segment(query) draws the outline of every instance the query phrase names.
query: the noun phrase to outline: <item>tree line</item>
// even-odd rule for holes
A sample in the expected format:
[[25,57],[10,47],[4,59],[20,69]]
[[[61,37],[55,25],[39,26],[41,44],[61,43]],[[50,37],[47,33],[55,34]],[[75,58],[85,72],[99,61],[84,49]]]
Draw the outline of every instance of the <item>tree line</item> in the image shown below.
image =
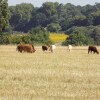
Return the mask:
[[47,28],[47,30],[52,32],[65,31],[74,26],[91,26],[91,25],[95,26],[100,25],[100,3],[96,3],[96,4],[92,6],[93,5],[80,6],[76,6],[69,3],[65,4],[60,4],[57,2],[44,2],[41,7],[34,7],[34,5],[25,3],[19,4],[15,6],[11,6],[9,7],[10,13],[10,17],[9,22],[13,30],[18,31],[27,32],[34,27],[41,26]]
[[[33,29],[37,29],[37,27],[41,27],[50,32],[59,32],[61,31],[69,35],[69,38],[63,43],[64,45],[67,44],[83,45],[94,44],[100,44],[100,38],[99,40],[100,34],[100,3],[95,3],[95,5],[88,5],[90,4],[83,6],[76,6],[70,3],[64,4],[63,4],[56,2],[44,2],[41,7],[35,7],[30,3],[26,3],[18,4],[15,6],[8,6],[7,8],[7,1],[5,4],[6,9],[2,12],[9,12],[6,14],[8,17],[5,16],[6,21],[8,18],[8,26],[4,24],[3,22],[3,25],[8,27],[4,28],[6,27],[2,27],[1,31],[2,30],[5,29],[5,31],[7,31],[11,33],[13,33],[13,31],[23,32],[25,33],[29,33],[29,32],[33,34],[32,31]],[[3,2],[7,0],[2,0]],[[2,18],[1,16],[0,19]],[[41,32],[40,34],[42,35]],[[7,21],[6,22],[7,24]]]

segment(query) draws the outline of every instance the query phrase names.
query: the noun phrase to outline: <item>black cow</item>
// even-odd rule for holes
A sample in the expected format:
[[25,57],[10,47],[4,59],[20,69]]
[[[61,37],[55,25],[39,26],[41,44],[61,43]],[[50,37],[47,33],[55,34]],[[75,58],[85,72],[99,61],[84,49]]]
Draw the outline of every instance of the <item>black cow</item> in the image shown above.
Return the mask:
[[91,52],[99,54],[99,52],[95,46],[89,46],[88,49],[88,55],[90,52],[93,53]]

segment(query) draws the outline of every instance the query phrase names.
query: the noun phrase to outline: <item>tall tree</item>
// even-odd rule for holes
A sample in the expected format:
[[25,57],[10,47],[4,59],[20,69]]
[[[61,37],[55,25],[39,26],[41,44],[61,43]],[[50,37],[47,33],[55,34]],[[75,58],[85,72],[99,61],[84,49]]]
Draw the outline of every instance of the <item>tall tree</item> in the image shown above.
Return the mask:
[[8,25],[8,0],[0,0],[0,32],[4,31]]
[[32,12],[34,8],[35,7],[31,4],[21,3],[23,4],[19,4],[14,7],[11,6],[10,9],[11,14],[12,12],[11,16],[10,23],[13,28],[13,30],[20,31],[24,31],[22,30],[27,31],[27,29],[25,25],[31,20],[32,16]]

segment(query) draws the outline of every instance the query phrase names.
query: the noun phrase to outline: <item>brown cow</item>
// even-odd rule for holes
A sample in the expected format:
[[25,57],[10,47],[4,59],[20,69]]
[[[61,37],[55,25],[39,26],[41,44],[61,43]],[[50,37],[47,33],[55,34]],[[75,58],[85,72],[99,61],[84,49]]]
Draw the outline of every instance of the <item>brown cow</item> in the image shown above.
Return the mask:
[[43,45],[42,48],[43,51],[47,51],[48,50],[48,46]]
[[17,46],[16,51],[20,52],[21,54],[23,50],[23,45],[21,44]]
[[31,53],[36,51],[33,45],[31,44],[26,44],[28,45],[23,44],[19,44],[16,49],[17,50],[19,50],[17,51],[21,53],[24,52]]
[[99,54],[99,52],[95,46],[89,46],[88,49],[88,55],[90,52],[93,53],[91,52]]

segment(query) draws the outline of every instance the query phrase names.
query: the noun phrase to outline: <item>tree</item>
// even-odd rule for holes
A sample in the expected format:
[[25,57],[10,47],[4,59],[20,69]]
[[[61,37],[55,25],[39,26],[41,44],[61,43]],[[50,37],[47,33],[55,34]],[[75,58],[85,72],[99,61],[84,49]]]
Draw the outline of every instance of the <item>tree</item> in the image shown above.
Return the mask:
[[[59,21],[61,21],[60,24],[62,28],[63,31],[67,30],[67,29],[72,27],[73,26],[83,26],[87,25],[86,19],[86,15],[85,17],[81,12],[79,8],[69,3],[65,5],[64,8],[62,7],[64,9],[63,13],[63,17],[60,18],[63,19]],[[61,14],[62,14],[62,13],[61,12]]]
[[27,27],[26,26],[30,21],[32,18],[32,12],[34,8],[35,7],[31,4],[21,3],[23,4],[19,4],[14,7],[12,6],[9,8],[11,13],[10,23],[13,28],[13,30],[20,31],[28,32],[27,31]]
[[100,25],[100,11],[95,11],[97,12],[92,13],[93,19],[93,25]]
[[0,32],[4,31],[8,25],[8,3],[7,2],[9,1],[5,0],[0,0]]
[[92,44],[92,41],[89,37],[82,33],[75,33],[77,34],[73,34],[69,35],[69,37],[67,41],[66,39],[67,44],[81,45],[85,45]]
[[45,22],[47,18],[45,14],[43,13],[37,13],[34,17],[33,22],[35,25],[36,26],[40,26],[38,25],[45,26]]
[[61,26],[59,24],[55,23],[52,23],[47,26],[47,30],[51,32],[59,32],[61,30]]
[[[61,27],[61,31],[66,31],[71,28],[75,26],[76,26],[80,27],[85,26],[85,27],[94,25],[95,26],[100,25],[100,3],[96,3],[95,5],[88,5],[81,7],[83,6],[76,6],[72,4],[68,3],[64,5],[65,4],[60,4],[57,2],[44,2],[41,7],[35,7],[31,4],[20,4],[15,6],[9,7],[11,14],[10,14],[11,16],[10,21],[10,25],[14,31],[20,31],[27,32],[31,30],[31,28],[40,26],[45,27],[52,25],[53,27],[52,23],[57,24]],[[58,27],[57,25],[56,29]],[[56,26],[55,24],[54,27]]]
[[49,38],[49,32],[47,31],[42,27],[35,27],[37,28],[32,28],[30,32],[31,36],[31,41],[38,43],[51,43],[50,39]]
[[43,2],[42,8],[41,8],[43,13],[45,13],[47,17],[49,17],[57,13],[57,9],[55,8],[59,5],[58,4],[56,1],[55,3],[51,2],[45,2],[44,4]]
[[100,45],[100,29],[98,28],[94,28],[92,33],[91,36],[93,38],[94,42],[94,44],[99,45]]
[[69,44],[80,45],[86,45],[93,44],[93,40],[91,36],[91,31],[90,33],[91,29],[90,27],[90,29],[87,27],[88,28],[84,27],[74,27],[72,28],[68,31],[66,32],[69,34],[69,38],[67,38],[65,44]]

